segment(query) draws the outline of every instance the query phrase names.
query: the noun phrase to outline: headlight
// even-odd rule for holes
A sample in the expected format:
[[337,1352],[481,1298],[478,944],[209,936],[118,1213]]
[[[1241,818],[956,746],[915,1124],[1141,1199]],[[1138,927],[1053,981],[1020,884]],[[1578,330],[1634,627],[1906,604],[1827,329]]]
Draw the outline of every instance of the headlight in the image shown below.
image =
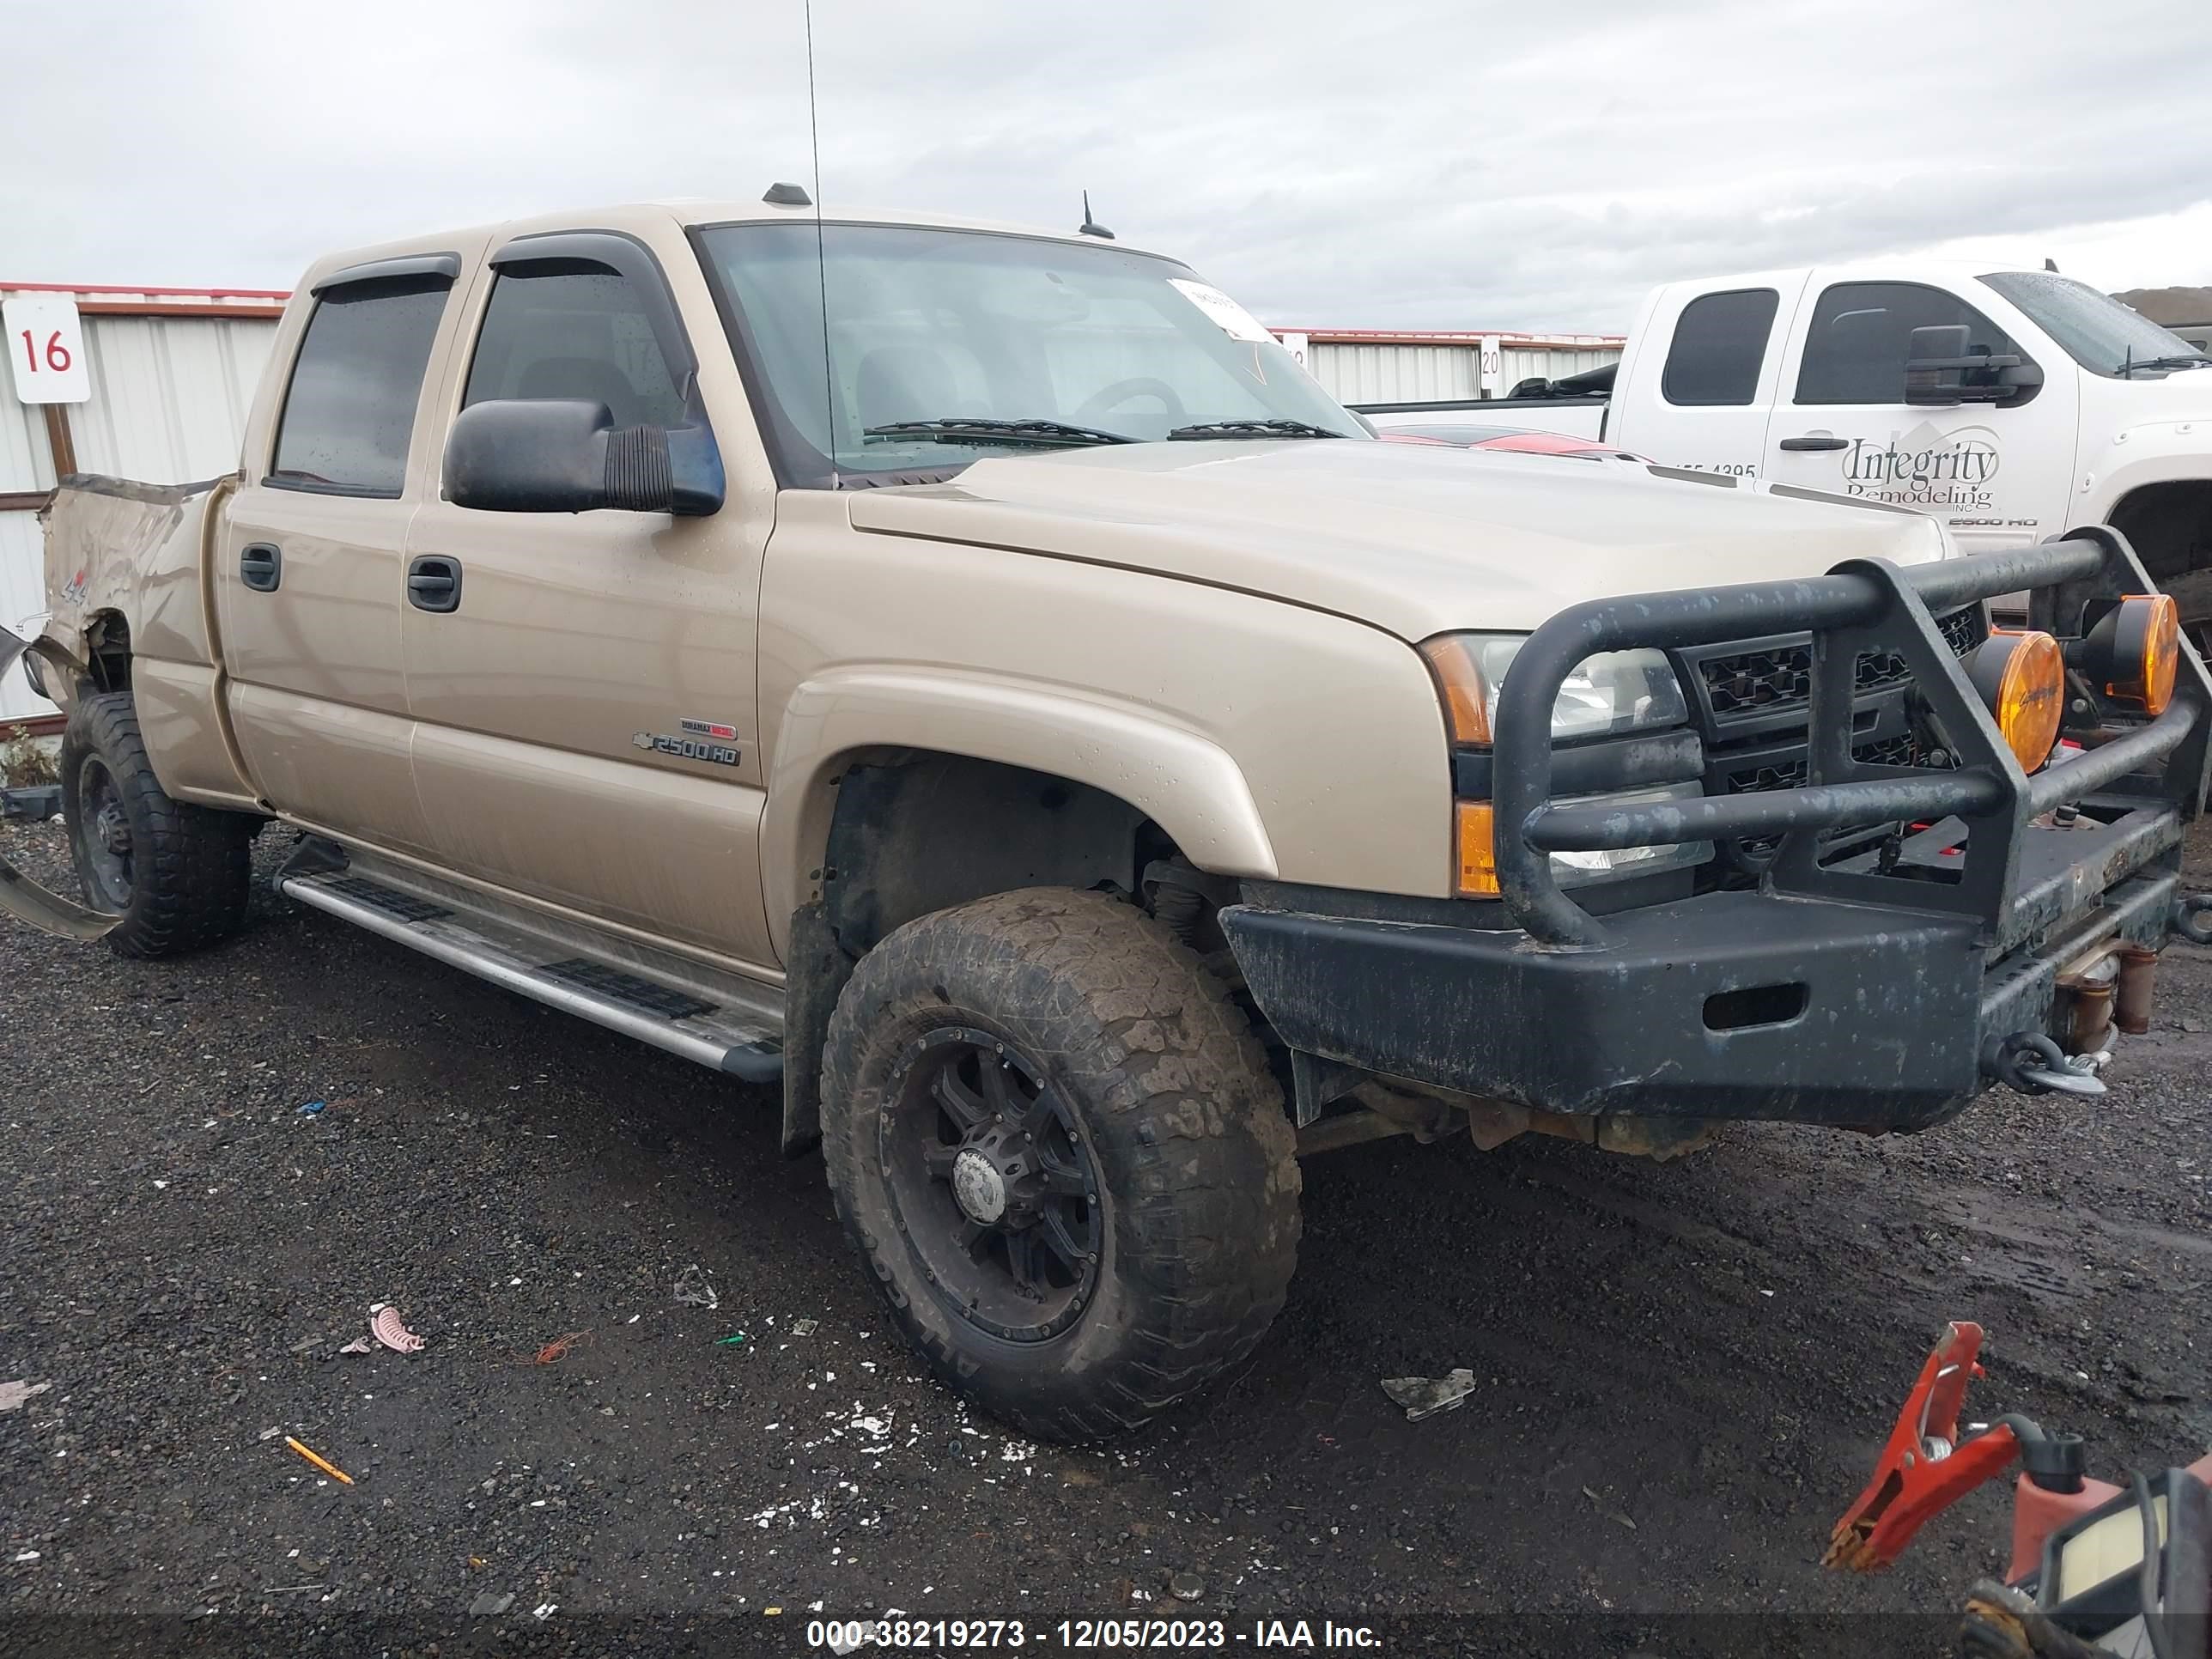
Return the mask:
[[[1554,744],[1678,725],[1688,719],[1682,690],[1662,652],[1639,649],[1592,656],[1576,666],[1564,683],[1553,707],[1551,729]],[[1511,663],[1527,636],[1463,634],[1437,636],[1420,647],[1439,687],[1456,744],[1490,744],[1498,696]]]
[[[1714,856],[1712,843],[1702,842],[1618,849],[1558,852],[1549,854],[1552,874],[1563,888],[1700,865]],[[1456,804],[1457,893],[1465,897],[1495,897],[1499,892],[1493,844],[1495,821],[1491,802],[1462,801]],[[1620,793],[1561,799],[1559,805],[1603,804],[1628,806],[1699,799],[1704,792],[1695,782]]]
[[[1554,745],[1680,726],[1689,719],[1683,692],[1662,652],[1639,649],[1592,656],[1577,665],[1562,684],[1552,712],[1551,733]],[[1462,634],[1435,637],[1420,647],[1437,682],[1455,746],[1486,748],[1491,744],[1499,692],[1526,636]],[[1703,864],[1714,855],[1710,842],[1553,854],[1553,876],[1565,887]],[[1494,857],[1494,811],[1486,799],[1462,799],[1455,803],[1456,890],[1462,896],[1495,896],[1499,891]],[[1616,803],[1626,805],[1698,797],[1703,791],[1697,782],[1596,796],[1562,798],[1562,804]]]

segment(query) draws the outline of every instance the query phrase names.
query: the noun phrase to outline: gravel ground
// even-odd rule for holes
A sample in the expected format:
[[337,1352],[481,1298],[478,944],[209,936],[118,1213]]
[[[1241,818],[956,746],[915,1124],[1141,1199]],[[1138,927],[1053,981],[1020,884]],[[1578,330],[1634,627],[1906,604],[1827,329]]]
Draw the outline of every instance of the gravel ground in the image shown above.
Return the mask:
[[[937,1388],[894,1338],[832,1218],[817,1159],[780,1160],[773,1099],[519,1000],[262,891],[250,933],[219,953],[172,964],[131,963],[0,922],[1,1376],[44,1389],[0,1418],[0,1651],[240,1650],[276,1614],[289,1652],[360,1638],[374,1651],[801,1652],[817,1617],[1012,1618],[1057,1648],[1059,1619],[1138,1614],[1224,1620],[1228,1645],[1258,1645],[1267,1618],[1371,1625],[1386,1647],[1492,1648],[1536,1614],[1582,1652],[1778,1651],[1754,1614],[1796,1613],[1798,1645],[1840,1652],[1934,1650],[1966,1583],[2003,1563],[2006,1497],[1992,1486],[1931,1526],[1898,1571],[1874,1578],[1825,1576],[1814,1565],[1945,1318],[1988,1326],[1990,1374],[1969,1402],[2085,1432],[2100,1473],[2189,1461],[2212,1439],[2205,1335],[2212,1299],[2207,1094],[2212,1051],[2212,951],[2167,951],[2156,1031],[2126,1045],[2102,1101],[1990,1096],[1939,1132],[1887,1140],[1758,1125],[1668,1166],[1534,1139],[1492,1152],[1383,1142],[1310,1163],[1303,1266],[1284,1317],[1243,1372],[1146,1434],[1097,1451],[1027,1444]],[[1376,1379],[1458,1366],[1480,1378],[1463,1410],[1409,1425]],[[401,1308],[425,1351],[341,1355],[378,1302]],[[52,877],[65,858],[58,826],[5,826],[0,848]],[[286,1448],[289,1433],[356,1478],[335,1485]],[[671,1294],[694,1263],[720,1299],[707,1310]],[[2212,884],[2212,835],[2198,834],[2195,884]]]

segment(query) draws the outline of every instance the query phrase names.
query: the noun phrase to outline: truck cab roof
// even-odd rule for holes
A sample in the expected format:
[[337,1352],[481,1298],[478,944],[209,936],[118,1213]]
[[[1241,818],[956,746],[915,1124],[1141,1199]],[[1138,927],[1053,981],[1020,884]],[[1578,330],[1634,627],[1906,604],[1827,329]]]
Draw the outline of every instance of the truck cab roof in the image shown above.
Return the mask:
[[[684,228],[815,220],[816,208],[769,204],[757,198],[670,198],[551,212],[425,234],[331,252],[311,264],[301,286],[303,292],[334,271],[378,260],[428,252],[489,246],[518,235],[586,228],[632,233],[676,224]],[[971,216],[841,205],[821,213],[824,223],[883,225],[966,231],[1094,246],[1107,246],[1121,252],[1166,258],[1156,251],[1115,238],[1110,241],[1078,232]]]

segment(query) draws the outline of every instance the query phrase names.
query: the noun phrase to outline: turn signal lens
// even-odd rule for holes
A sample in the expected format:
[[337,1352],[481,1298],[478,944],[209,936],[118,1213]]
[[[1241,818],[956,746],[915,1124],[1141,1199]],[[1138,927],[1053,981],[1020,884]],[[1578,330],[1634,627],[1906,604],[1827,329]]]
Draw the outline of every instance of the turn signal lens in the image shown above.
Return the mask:
[[1490,802],[1463,801],[1456,803],[1457,893],[1463,897],[1492,897],[1500,895],[1493,846],[1494,816]]
[[2179,605],[2170,594],[2125,596],[2119,605],[2112,641],[2112,679],[2105,688],[2106,695],[2137,702],[2152,716],[2162,713],[2172,699],[2179,658]]
[[2063,652],[2055,638],[2045,632],[1996,629],[1977,651],[1970,666],[1970,676],[1996,719],[1999,730],[2024,770],[2033,772],[2045,763],[2058,736],[2064,708],[2064,667]]
[[1430,640],[1419,647],[1437,683],[1454,744],[1488,745],[1492,740],[1488,711],[1489,694],[1464,636],[1443,635]]

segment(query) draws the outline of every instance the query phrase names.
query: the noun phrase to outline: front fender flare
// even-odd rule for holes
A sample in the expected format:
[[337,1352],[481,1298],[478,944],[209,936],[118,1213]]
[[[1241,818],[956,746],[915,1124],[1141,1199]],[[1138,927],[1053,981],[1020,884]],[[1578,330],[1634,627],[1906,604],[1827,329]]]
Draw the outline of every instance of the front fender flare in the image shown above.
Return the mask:
[[809,871],[817,866],[836,800],[830,785],[853,756],[902,748],[948,753],[1030,769],[1096,787],[1128,803],[1158,823],[1197,866],[1216,874],[1273,878],[1277,858],[1250,787],[1234,757],[1211,739],[1152,708],[1031,683],[921,666],[843,667],[801,684],[784,710],[770,771],[762,847],[764,896],[771,929],[781,935],[793,910],[808,898]]

